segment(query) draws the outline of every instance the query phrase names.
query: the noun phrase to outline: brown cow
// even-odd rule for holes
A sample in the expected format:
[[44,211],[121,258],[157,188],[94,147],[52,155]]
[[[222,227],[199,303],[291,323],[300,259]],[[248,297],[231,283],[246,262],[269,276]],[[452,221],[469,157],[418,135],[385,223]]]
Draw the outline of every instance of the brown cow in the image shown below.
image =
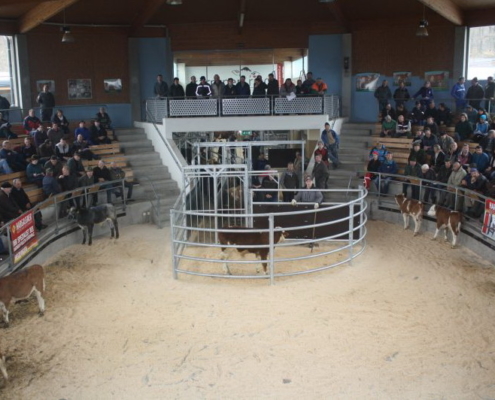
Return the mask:
[[7,326],[9,325],[9,313],[8,308],[11,303],[28,298],[34,293],[36,296],[38,303],[40,314],[43,315],[45,310],[45,303],[42,296],[44,293],[45,288],[44,271],[42,265],[33,265],[18,272],[0,279],[0,309],[3,313],[4,320]]
[[4,377],[5,380],[8,380],[8,372],[7,374],[5,355],[3,355],[0,351],[0,371]]
[[462,214],[458,211],[452,211],[446,208],[433,205],[430,209],[427,214],[432,217],[436,217],[437,222],[436,229],[433,239],[434,241],[436,239],[441,229],[444,229],[444,235],[445,241],[448,241],[447,232],[447,228],[451,231],[453,238],[451,247],[455,248],[460,231],[462,218]]
[[[224,229],[237,230],[251,230],[248,232],[219,232],[218,234],[219,242],[223,245],[234,245],[240,247],[222,247],[221,259],[226,261],[229,257],[229,254],[237,250],[243,258],[246,253],[252,253],[256,255],[260,261],[266,260],[262,264],[266,275],[267,273],[267,259],[269,251],[269,232],[261,232],[257,229],[253,228],[248,228],[240,226],[230,226],[222,228]],[[274,244],[281,242],[288,236],[288,233],[284,231],[278,230],[273,233],[274,239]],[[227,261],[225,262],[224,267],[226,273],[231,275]],[[250,246],[261,245],[267,245],[267,247],[254,247],[242,248],[246,245]],[[281,229],[279,226],[275,229]],[[256,272],[259,272],[258,267]]]
[[411,216],[415,223],[414,236],[416,236],[420,229],[423,216],[423,212],[424,206],[420,201],[412,199],[405,198],[404,194],[399,194],[395,196],[395,199],[400,208],[400,210],[404,220],[404,230],[408,229],[409,223],[409,217]]

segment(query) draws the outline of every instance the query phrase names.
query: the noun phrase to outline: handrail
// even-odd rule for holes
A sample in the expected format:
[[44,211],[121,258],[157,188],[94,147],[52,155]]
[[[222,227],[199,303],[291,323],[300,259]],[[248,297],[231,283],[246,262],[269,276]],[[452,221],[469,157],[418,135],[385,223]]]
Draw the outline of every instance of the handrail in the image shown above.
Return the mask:
[[159,229],[163,229],[163,227],[161,221],[161,214],[160,207],[161,201],[160,197],[152,180],[147,176],[144,176],[139,179],[146,179],[150,184],[154,194],[156,202],[156,206],[154,205],[152,200],[150,200],[150,202],[156,218],[156,225],[157,225]]
[[173,148],[163,136],[153,116],[146,107],[146,113],[151,122],[155,129],[158,134],[159,137],[164,144],[167,148],[169,152],[172,156],[172,158],[179,169],[182,169],[182,165]]
[[[52,196],[37,204],[31,209],[18,216],[20,217],[30,212],[36,213],[52,208],[54,212],[54,217],[51,221],[43,220],[44,224],[48,223],[48,227],[39,234],[39,242],[40,246],[34,250],[32,254],[37,254],[43,246],[41,246],[59,234],[61,230],[69,226],[73,225],[73,222],[67,223],[65,218],[61,219],[58,213],[58,205],[74,199],[79,199],[84,198],[85,204],[89,204],[88,197],[98,193],[100,191],[91,191],[95,188],[99,189],[103,185],[109,187],[103,191],[109,190],[113,190],[117,188],[116,184],[122,187],[123,193],[125,189],[124,182],[125,178],[101,183],[96,183],[90,186],[81,187],[71,191],[62,192]],[[9,221],[0,228],[0,235],[6,234],[8,241],[8,258],[4,259],[0,264],[0,277],[6,273],[11,273],[22,267],[28,262],[32,255],[14,264],[10,235],[10,227],[13,221]],[[123,196],[123,212],[126,209],[125,196]],[[8,266],[4,265],[8,262]]]

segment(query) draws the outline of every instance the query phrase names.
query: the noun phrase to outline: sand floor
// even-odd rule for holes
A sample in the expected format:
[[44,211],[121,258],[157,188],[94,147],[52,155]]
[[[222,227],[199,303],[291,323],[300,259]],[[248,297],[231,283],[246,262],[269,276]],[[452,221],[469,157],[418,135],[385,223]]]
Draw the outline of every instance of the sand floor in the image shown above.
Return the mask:
[[[124,229],[118,242],[106,237],[97,238],[92,247],[72,245],[46,263],[47,287],[45,317],[38,317],[36,301],[11,306],[11,328],[0,330],[0,347],[8,356],[7,365],[11,379],[7,385],[0,379],[0,399],[385,399],[495,399],[495,270],[493,260],[484,261],[465,248],[452,250],[444,241],[432,242],[429,232],[413,239],[412,232],[384,222],[370,221],[368,225],[368,248],[351,266],[347,264],[321,273],[279,279],[272,287],[267,280],[227,280],[181,275],[173,281],[170,254],[169,231],[147,226],[135,226]],[[201,248],[196,252],[210,258],[216,255]]]

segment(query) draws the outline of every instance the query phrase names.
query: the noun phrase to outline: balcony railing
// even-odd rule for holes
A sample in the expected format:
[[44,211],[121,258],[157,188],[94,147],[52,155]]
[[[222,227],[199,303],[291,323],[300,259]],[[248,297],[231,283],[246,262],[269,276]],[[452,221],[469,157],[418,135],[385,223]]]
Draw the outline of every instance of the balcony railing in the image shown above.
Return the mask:
[[330,119],[340,117],[340,100],[338,95],[327,95],[323,96],[300,96],[290,99],[286,97],[271,97],[267,96],[259,97],[200,98],[155,98],[146,100],[147,120],[160,123],[165,118],[190,117],[257,116],[282,115],[320,115],[327,114]]

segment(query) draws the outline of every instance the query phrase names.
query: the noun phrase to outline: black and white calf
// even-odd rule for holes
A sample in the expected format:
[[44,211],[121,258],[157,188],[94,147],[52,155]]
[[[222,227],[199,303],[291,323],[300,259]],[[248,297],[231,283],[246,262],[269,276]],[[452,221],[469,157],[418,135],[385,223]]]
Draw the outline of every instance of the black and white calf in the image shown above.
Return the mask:
[[92,245],[92,239],[93,229],[95,224],[100,224],[106,221],[110,225],[111,231],[111,237],[113,238],[115,232],[115,238],[118,239],[119,235],[118,225],[116,212],[114,206],[111,204],[104,204],[98,206],[90,207],[89,209],[85,208],[76,208],[72,207],[69,212],[69,218],[75,219],[77,223],[83,231],[83,240],[82,244],[86,244],[86,237],[88,232],[88,245]]

